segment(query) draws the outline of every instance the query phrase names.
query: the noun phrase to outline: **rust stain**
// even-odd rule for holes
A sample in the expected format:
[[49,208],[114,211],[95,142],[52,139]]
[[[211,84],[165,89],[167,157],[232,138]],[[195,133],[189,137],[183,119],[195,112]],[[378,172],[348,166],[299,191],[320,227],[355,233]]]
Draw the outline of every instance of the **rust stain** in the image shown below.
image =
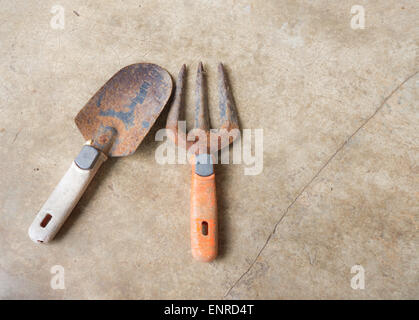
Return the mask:
[[101,128],[112,128],[115,132],[112,144],[107,154],[112,157],[127,156],[134,152],[150,129],[169,99],[172,89],[172,81],[168,72],[155,64],[141,63],[127,66],[114,75],[87,103],[76,116],[75,123],[86,140],[97,140],[92,143],[96,147],[106,144],[104,138],[96,136]]
[[204,83],[202,62],[198,67],[195,93],[196,97],[195,110],[195,129],[200,129],[205,132],[206,138],[200,140],[198,135],[194,141],[188,141],[187,136],[183,133],[178,131],[178,125],[180,110],[182,107],[183,93],[186,71],[186,67],[184,64],[179,73],[176,85],[175,97],[168,116],[166,124],[166,128],[172,131],[175,144],[185,146],[187,150],[195,154],[205,152],[210,153],[214,153],[226,147],[233,142],[239,135],[239,124],[236,110],[223,65],[220,63],[218,67],[219,110],[220,114],[221,124],[220,128],[216,130],[212,129],[210,134],[208,111],[204,103],[203,83]]

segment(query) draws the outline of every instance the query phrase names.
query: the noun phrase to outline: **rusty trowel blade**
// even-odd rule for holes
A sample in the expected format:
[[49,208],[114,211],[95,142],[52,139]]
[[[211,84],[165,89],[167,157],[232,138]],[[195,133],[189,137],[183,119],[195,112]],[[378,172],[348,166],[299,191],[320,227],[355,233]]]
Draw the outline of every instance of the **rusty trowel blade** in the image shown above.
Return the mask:
[[130,155],[135,151],[165,106],[171,94],[172,88],[172,80],[168,72],[155,64],[141,63],[126,66],[113,76],[87,103],[76,116],[75,123],[86,140],[93,139],[98,131],[104,128],[113,128],[117,131],[113,143],[107,154],[113,157]]

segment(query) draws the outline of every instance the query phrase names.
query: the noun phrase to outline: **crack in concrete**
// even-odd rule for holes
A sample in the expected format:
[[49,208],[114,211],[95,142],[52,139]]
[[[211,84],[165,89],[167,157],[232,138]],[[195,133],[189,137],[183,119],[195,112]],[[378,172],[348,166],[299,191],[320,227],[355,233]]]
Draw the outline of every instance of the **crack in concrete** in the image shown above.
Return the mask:
[[243,278],[248,274],[255,264],[259,257],[267,246],[271,238],[276,232],[278,225],[282,222],[284,218],[287,214],[290,209],[301,196],[304,192],[311,184],[321,173],[336,156],[348,143],[359,131],[365,127],[368,123],[383,107],[387,102],[401,87],[418,73],[418,71],[416,71],[399,84],[382,102],[376,110],[351,134],[323,165],[315,174],[310,180],[301,190],[290,204],[285,210],[281,217],[275,224],[273,229],[267,238],[264,244],[252,262],[249,266],[233,284],[228,290],[225,294],[223,298],[227,297],[230,293]]

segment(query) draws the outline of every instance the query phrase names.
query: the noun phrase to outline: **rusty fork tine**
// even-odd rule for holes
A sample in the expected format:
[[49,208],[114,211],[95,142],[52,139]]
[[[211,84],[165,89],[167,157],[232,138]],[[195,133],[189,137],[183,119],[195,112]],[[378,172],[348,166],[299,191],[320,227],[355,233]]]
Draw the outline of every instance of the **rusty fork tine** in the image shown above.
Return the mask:
[[186,70],[186,66],[187,65],[183,64],[179,72],[178,77],[176,82],[176,86],[174,100],[171,107],[168,115],[166,124],[166,128],[173,130],[175,134],[177,133],[179,116],[180,116],[180,111],[183,105],[183,90],[185,78]]
[[205,131],[209,131],[209,122],[208,109],[205,104],[204,83],[205,80],[203,76],[204,72],[202,62],[200,62],[198,66],[197,73],[196,83],[195,96],[195,128],[201,129]]
[[219,92],[219,105],[221,125],[221,129],[231,130],[232,129],[238,129],[239,127],[237,115],[230,88],[228,84],[227,79],[223,65],[219,62],[218,69],[218,78],[219,84],[218,82]]

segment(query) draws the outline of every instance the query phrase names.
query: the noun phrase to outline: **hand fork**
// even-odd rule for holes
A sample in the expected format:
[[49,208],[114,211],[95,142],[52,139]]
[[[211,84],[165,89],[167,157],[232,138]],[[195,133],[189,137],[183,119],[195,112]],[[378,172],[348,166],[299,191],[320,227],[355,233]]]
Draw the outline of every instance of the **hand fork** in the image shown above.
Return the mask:
[[232,143],[240,135],[237,115],[222,63],[218,67],[218,73],[219,103],[221,126],[218,130],[210,129],[208,110],[205,104],[203,89],[203,67],[200,61],[197,72],[195,98],[195,126],[191,133],[195,136],[193,140],[189,139],[190,135],[180,131],[178,127],[179,114],[182,106],[183,88],[187,66],[183,65],[179,73],[176,85],[175,97],[167,118],[166,128],[172,131],[172,137],[176,145],[186,148],[188,154],[192,154],[190,160],[192,168],[190,211],[191,247],[192,254],[195,259],[205,262],[211,261],[217,256],[218,248],[218,231],[215,175],[213,166],[214,160],[213,154]]

